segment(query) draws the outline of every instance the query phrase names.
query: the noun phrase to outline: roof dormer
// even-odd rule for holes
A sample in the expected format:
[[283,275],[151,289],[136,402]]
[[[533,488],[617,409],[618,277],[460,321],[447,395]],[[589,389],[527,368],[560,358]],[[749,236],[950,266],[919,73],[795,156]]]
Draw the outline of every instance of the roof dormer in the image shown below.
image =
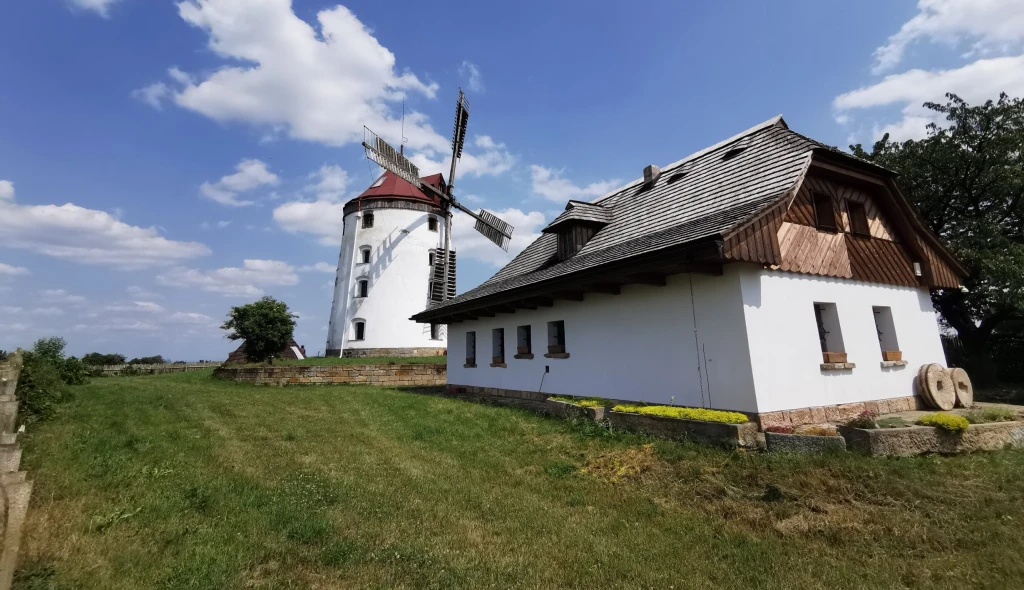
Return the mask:
[[579,201],[569,201],[564,212],[545,228],[541,232],[557,234],[557,261],[564,261],[569,259],[582,249],[597,232],[612,221],[612,212],[601,205]]

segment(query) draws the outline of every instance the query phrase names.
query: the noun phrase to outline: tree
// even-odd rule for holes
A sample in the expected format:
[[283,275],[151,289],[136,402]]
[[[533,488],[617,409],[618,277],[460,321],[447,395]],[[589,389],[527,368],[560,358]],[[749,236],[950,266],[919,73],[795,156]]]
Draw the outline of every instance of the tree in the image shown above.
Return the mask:
[[63,362],[65,355],[66,341],[61,337],[50,337],[37,340],[33,346],[32,352],[39,357],[44,360],[52,363],[56,366]]
[[263,297],[258,301],[232,308],[227,321],[222,325],[222,329],[229,331],[227,338],[231,340],[244,340],[244,351],[251,362],[262,362],[269,361],[287,347],[293,336],[296,316],[290,313],[286,304],[270,297]]
[[163,364],[167,361],[160,355],[155,355],[157,356],[152,356],[135,358],[131,359],[128,363],[133,365],[138,364]]
[[93,366],[114,365],[126,364],[126,359],[125,355],[113,353],[109,354],[103,354],[96,352],[92,352],[82,356],[82,361],[87,365]]
[[904,190],[931,229],[945,241],[969,273],[964,283],[967,290],[944,290],[933,294],[933,302],[946,324],[955,330],[963,344],[965,360],[977,382],[990,383],[995,375],[992,351],[994,335],[1015,325],[1024,317],[1024,113],[1024,100],[1001,94],[998,101],[971,106],[954,94],[947,94],[947,104],[925,103],[926,108],[944,115],[948,125],[929,124],[925,139],[894,142],[886,135],[868,152],[859,144],[850,147],[853,154],[897,172]]

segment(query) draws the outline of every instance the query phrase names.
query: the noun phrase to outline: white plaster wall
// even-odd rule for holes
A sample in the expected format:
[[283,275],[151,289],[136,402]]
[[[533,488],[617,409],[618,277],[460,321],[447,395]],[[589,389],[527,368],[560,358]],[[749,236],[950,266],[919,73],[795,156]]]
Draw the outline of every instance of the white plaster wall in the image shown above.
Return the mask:
[[[430,274],[429,253],[431,249],[443,249],[444,225],[439,218],[438,231],[430,231],[427,226],[430,213],[396,209],[373,209],[374,227],[361,229],[362,212],[351,213],[345,217],[327,345],[327,349],[446,347],[444,326],[439,331],[440,339],[430,339],[430,325],[413,322],[409,318],[427,307]],[[355,341],[353,323],[357,318],[366,322],[364,341]],[[368,297],[358,298],[357,283],[363,277],[369,280]],[[361,264],[360,251],[363,246],[371,247],[370,264]]]
[[[914,395],[914,378],[921,364],[936,362],[945,365],[936,316],[927,289],[894,286],[762,269],[752,266],[738,266],[741,281],[746,329],[750,339],[751,361],[759,411],[765,412],[875,400]],[[822,358],[813,307],[814,302],[836,303],[847,359],[857,367],[848,371],[821,371]],[[907,367],[881,368],[882,357],[874,322],[872,306],[891,306],[898,341]]]
[[[584,302],[556,301],[553,307],[528,310],[453,324],[449,327],[448,383],[453,384],[664,403],[674,402],[679,405],[749,411],[755,411],[752,376],[747,347],[739,274],[727,266],[725,276],[692,275],[692,297],[697,309],[697,337],[695,342],[693,307],[691,303],[691,275],[669,276],[667,286],[624,285],[621,295],[587,294]],[[545,359],[548,321],[565,320],[567,359]],[[515,360],[517,326],[531,324],[535,359]],[[506,368],[491,367],[491,329],[505,328]],[[477,368],[464,368],[467,331],[477,331]]]

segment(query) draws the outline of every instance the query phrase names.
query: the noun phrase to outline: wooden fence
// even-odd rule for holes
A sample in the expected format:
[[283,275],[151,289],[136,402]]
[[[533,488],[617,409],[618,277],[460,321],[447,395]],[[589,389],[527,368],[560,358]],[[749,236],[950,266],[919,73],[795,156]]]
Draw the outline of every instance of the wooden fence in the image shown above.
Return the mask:
[[222,362],[203,362],[199,363],[176,363],[154,364],[128,364],[97,366],[91,366],[90,371],[95,374],[100,374],[103,376],[112,376],[121,375],[125,373],[132,374],[159,374],[183,372],[187,372],[217,367],[221,366]]

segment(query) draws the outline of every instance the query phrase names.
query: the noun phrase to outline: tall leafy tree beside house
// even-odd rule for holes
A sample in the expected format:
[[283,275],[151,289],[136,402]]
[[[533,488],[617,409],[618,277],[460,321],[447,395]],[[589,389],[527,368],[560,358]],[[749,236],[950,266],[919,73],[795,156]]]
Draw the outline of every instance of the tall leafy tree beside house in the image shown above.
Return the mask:
[[251,362],[264,362],[269,361],[287,347],[293,336],[296,316],[289,311],[286,304],[271,297],[264,297],[255,302],[239,306],[233,307],[229,314],[229,318],[221,327],[228,331],[227,338],[234,340],[243,340],[246,355]]
[[946,125],[930,124],[925,139],[893,142],[887,134],[867,152],[860,144],[849,147],[854,154],[899,173],[901,185],[933,231],[947,243],[970,274],[965,281],[966,291],[944,290],[935,294],[932,301],[946,323],[956,331],[964,347],[965,361],[979,382],[991,381],[996,373],[992,348],[1002,334],[1019,330],[1024,316],[1024,148],[1024,100],[1001,94],[998,100],[972,106],[954,94],[947,94],[946,104],[927,103],[923,106],[946,117]]

